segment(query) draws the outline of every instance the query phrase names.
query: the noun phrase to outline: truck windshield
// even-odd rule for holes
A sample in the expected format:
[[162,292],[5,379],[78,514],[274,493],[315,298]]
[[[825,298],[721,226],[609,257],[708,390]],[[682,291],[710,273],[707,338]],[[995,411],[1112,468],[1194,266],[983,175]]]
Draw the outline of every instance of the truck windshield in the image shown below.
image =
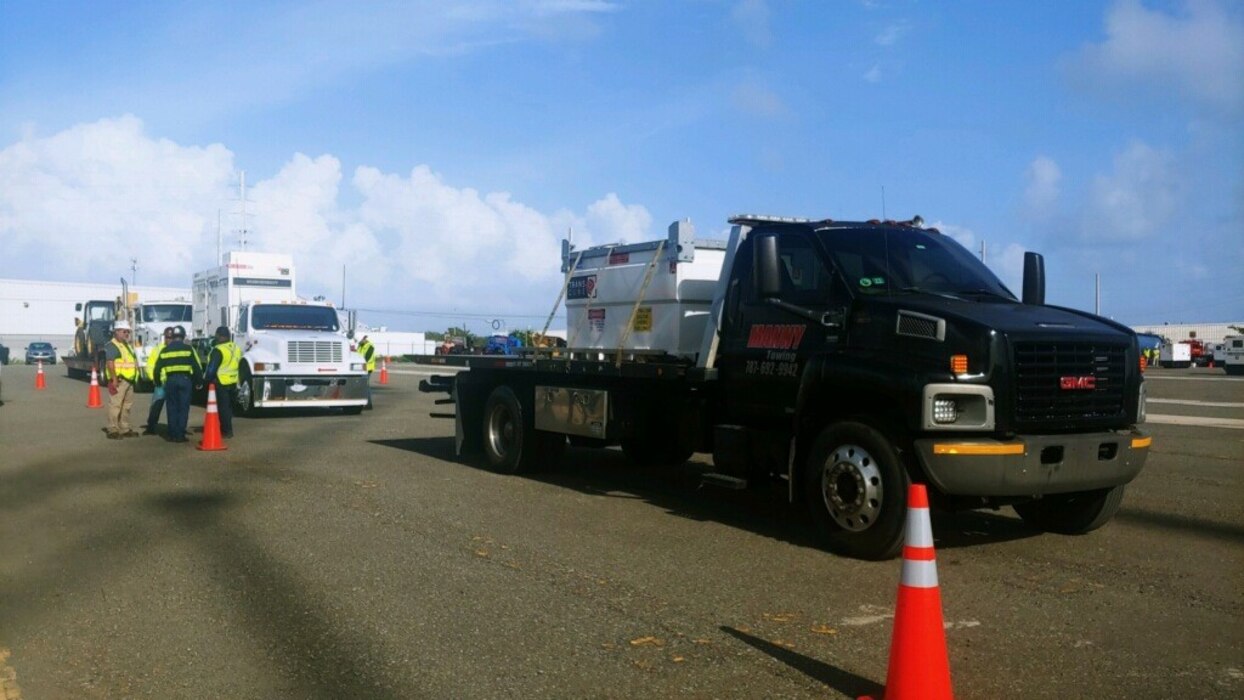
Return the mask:
[[875,295],[923,293],[969,298],[992,298],[1015,301],[1015,297],[985,265],[950,237],[924,230],[824,229],[817,232],[824,238],[827,248],[851,288],[862,294]]
[[273,304],[262,304],[251,307],[251,327],[257,330],[269,329],[276,330],[307,330],[335,332],[339,330],[338,316],[335,309],[324,306],[312,306]]
[[192,310],[191,304],[158,304],[156,305],[144,305],[142,311],[142,322],[191,322]]

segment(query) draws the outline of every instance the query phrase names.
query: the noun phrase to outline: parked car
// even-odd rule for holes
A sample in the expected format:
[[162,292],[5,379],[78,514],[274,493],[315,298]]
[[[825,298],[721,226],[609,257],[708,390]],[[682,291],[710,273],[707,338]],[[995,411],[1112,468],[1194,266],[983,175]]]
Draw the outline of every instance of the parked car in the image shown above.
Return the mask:
[[0,343],[0,365],[7,364],[9,363],[10,355],[10,349],[6,346]]
[[28,364],[34,364],[41,361],[47,364],[56,364],[56,350],[50,343],[44,342],[33,342],[28,345],[26,350],[25,361]]

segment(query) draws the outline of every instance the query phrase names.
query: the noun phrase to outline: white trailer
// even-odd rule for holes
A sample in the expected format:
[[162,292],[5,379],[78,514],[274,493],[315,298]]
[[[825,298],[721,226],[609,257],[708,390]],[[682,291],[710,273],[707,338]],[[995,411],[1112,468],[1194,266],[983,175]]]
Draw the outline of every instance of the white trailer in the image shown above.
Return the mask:
[[1231,335],[1225,337],[1221,346],[1221,351],[1215,351],[1215,362],[1221,365],[1228,375],[1244,375],[1244,335]]
[[368,377],[363,358],[351,349],[336,309],[329,303],[301,301],[296,295],[294,266],[290,255],[244,252],[228,252],[223,265],[195,274],[193,288],[193,338],[203,344],[211,338],[218,326],[227,326],[243,351],[237,395],[238,406],[244,413],[266,409],[309,407],[340,407],[351,413],[361,412],[366,405]]
[[1192,366],[1191,346],[1187,343],[1179,342],[1174,343],[1168,342],[1164,342],[1159,352],[1159,362],[1161,367],[1166,368],[1187,368]]

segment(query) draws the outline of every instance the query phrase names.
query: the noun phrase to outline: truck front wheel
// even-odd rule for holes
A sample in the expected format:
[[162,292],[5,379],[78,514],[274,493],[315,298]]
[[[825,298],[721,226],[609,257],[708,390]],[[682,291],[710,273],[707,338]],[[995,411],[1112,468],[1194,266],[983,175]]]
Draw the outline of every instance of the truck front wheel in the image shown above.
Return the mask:
[[1107,489],[1046,496],[1040,499],[1013,505],[1014,509],[1026,523],[1044,531],[1072,535],[1084,534],[1100,528],[1114,516],[1121,504],[1125,487],[1121,485]]
[[535,430],[531,416],[510,386],[500,385],[493,390],[486,401],[483,416],[483,441],[484,451],[490,465],[496,471],[513,474],[532,471],[538,467],[551,466],[560,458],[565,449],[566,435]]
[[809,454],[804,491],[813,521],[827,548],[836,553],[867,560],[886,560],[896,556],[903,542],[907,488],[909,480],[900,458],[888,439],[878,431],[861,423],[845,422],[828,426],[819,434]]
[[243,369],[240,374],[237,389],[234,393],[236,397],[236,405],[237,411],[241,416],[253,417],[257,415],[259,410],[255,405],[254,386],[249,370]]

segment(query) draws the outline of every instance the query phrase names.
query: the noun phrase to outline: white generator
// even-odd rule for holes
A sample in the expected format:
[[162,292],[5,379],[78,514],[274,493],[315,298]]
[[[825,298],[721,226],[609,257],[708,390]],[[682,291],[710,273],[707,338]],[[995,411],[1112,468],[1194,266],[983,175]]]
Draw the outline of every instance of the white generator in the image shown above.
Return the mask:
[[633,244],[604,245],[578,250],[563,240],[562,273],[571,273],[565,290],[568,320],[567,347],[572,350],[629,351],[671,355],[693,361],[700,348],[726,253],[725,241],[695,240],[694,228],[688,220],[671,223],[667,239]]
[[211,338],[219,325],[235,330],[239,306],[244,302],[292,302],[297,300],[292,255],[233,251],[226,253],[223,265],[194,274],[192,288],[193,316],[191,337],[196,339]]
[[1191,347],[1188,343],[1178,342],[1174,343],[1164,342],[1159,351],[1159,358],[1160,366],[1164,368],[1187,368],[1192,366]]

